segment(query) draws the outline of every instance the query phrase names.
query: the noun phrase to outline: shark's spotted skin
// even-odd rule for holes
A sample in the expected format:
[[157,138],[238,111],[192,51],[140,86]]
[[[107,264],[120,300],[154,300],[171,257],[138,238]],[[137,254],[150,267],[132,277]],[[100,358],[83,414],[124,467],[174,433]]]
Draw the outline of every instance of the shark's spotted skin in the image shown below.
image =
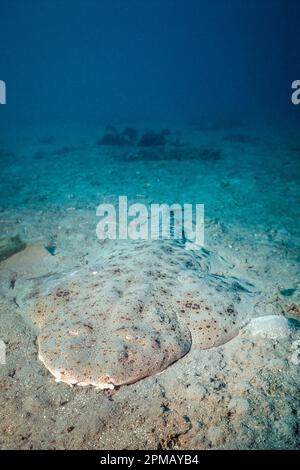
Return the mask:
[[92,269],[83,269],[57,279],[48,278],[27,309],[27,314],[38,329],[39,358],[57,379],[70,384],[91,385],[101,388],[110,388],[134,382],[147,376],[161,372],[168,366],[182,357],[193,347],[205,349],[223,344],[236,335],[249,319],[245,306],[254,295],[253,286],[235,279],[211,273],[211,263],[215,264],[215,257],[205,250],[186,250],[184,246],[165,241],[149,242],[125,242],[114,245]]

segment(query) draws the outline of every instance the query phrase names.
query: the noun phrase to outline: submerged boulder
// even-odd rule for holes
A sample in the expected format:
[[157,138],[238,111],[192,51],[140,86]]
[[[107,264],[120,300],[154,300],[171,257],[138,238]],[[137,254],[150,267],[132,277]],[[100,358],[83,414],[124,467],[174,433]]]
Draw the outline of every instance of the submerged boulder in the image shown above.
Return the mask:
[[42,282],[41,288],[27,301],[27,308],[21,308],[27,317],[35,326],[38,336],[39,358],[56,379],[70,384],[91,385],[103,389],[131,383],[148,376],[158,373],[188,353],[191,347],[203,349],[219,346],[234,337],[249,320],[249,309],[257,294],[252,285],[235,278],[210,273],[211,261],[215,265],[215,257],[206,250],[186,250],[184,245],[165,241],[115,243],[93,268],[83,268],[62,276],[50,276]]
[[20,238],[18,235],[17,236],[0,238],[0,262],[8,258],[18,252],[25,249],[26,245]]

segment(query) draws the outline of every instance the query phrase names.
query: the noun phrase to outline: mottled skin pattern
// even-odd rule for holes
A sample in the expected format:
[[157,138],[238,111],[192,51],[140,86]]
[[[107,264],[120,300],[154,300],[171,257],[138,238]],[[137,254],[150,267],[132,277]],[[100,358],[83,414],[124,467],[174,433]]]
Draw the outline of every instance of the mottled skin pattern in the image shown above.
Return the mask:
[[89,385],[104,389],[131,383],[150,375],[158,373],[185,355],[193,347],[205,349],[220,345],[234,337],[250,318],[246,306],[253,295],[253,286],[234,279],[210,273],[212,255],[205,250],[189,251],[182,245],[169,242],[147,242],[127,242],[115,244],[102,261],[91,269],[81,269],[71,275],[65,276],[53,283],[50,278],[44,282],[43,287],[31,302],[26,314],[36,326],[38,330],[39,357],[56,379],[70,384]]

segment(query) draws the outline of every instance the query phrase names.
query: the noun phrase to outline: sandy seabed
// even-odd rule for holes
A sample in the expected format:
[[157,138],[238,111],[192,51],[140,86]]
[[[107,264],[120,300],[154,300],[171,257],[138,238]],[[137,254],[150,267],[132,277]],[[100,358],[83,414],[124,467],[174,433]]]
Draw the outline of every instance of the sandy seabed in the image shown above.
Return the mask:
[[164,147],[112,146],[96,145],[104,130],[98,129],[85,134],[68,130],[44,130],[29,138],[25,133],[1,138],[1,175],[0,228],[2,237],[19,235],[29,247],[37,247],[28,258],[17,254],[0,263],[0,338],[6,343],[6,365],[0,365],[0,444],[3,449],[244,449],[300,449],[299,418],[299,366],[297,353],[300,330],[287,328],[245,327],[231,340],[220,346],[207,349],[192,348],[186,355],[159,373],[119,388],[103,391],[90,387],[71,387],[62,382],[58,383],[38,358],[37,332],[28,321],[18,300],[31,277],[37,278],[88,267],[100,259],[104,244],[96,238],[96,207],[102,202],[116,203],[118,195],[127,195],[129,201],[146,203],[203,203],[205,207],[205,247],[225,260],[220,274],[245,279],[260,291],[261,314],[300,319],[299,250],[300,143],[292,132],[250,128],[206,130],[200,127],[174,126]]

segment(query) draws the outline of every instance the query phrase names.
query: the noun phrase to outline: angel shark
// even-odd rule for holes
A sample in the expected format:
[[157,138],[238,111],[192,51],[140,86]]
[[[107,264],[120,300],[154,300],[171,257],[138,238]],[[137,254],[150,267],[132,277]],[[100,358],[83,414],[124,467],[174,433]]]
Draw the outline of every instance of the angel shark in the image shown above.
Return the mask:
[[[92,385],[101,389],[111,388],[135,382],[145,377],[159,373],[189,352],[191,348],[205,349],[220,346],[236,336],[239,332],[252,318],[259,293],[252,284],[233,277],[224,275],[225,261],[217,255],[203,248],[189,245],[187,250],[187,241],[158,240],[154,241],[126,241],[110,242],[102,249],[98,259],[88,266],[62,273],[41,275],[42,262],[37,260],[38,252],[35,247],[34,265],[35,275],[29,276],[28,268],[24,275],[28,287],[15,293],[20,310],[26,319],[36,331],[38,339],[39,358],[56,379],[72,385]],[[20,262],[20,257],[27,258],[22,252],[13,256],[16,270],[25,265]]]

